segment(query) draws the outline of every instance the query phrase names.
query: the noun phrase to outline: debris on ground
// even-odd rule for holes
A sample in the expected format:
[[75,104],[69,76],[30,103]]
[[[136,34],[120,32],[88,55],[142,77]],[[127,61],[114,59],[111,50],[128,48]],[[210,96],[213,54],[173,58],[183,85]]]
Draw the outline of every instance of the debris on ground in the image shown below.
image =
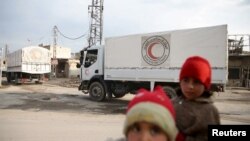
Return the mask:
[[66,87],[70,88],[77,87],[80,85],[80,79],[78,78],[70,78],[67,80],[61,81],[61,83],[59,83],[59,86]]

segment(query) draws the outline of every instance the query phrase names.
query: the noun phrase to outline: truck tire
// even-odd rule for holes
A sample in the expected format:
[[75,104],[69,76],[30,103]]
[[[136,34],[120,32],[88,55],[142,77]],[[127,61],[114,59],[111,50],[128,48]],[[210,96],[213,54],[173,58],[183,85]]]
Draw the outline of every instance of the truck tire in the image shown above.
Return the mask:
[[114,97],[116,98],[120,98],[126,95],[126,93],[113,93]]
[[176,97],[177,97],[176,91],[171,87],[169,86],[163,86],[163,89],[166,93],[169,98],[172,99]]
[[106,95],[105,89],[104,87],[100,82],[96,81],[96,82],[91,83],[89,89],[89,93],[92,100],[97,101],[103,101],[105,99]]
[[9,71],[7,74],[7,82],[10,83],[11,83],[11,78],[12,80],[11,76],[11,73]]
[[120,98],[124,96],[128,93],[128,84],[127,83],[117,82],[115,84],[114,82],[111,86],[111,91],[114,97],[116,98]]

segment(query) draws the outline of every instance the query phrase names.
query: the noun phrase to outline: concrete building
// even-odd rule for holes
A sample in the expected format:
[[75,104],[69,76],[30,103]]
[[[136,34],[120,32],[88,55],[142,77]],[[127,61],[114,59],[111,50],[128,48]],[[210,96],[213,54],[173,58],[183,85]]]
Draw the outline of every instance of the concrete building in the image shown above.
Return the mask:
[[228,86],[243,87],[245,87],[250,88],[250,45],[250,35],[230,35],[228,39],[229,60],[228,69],[229,74],[228,77]]
[[[69,48],[64,47],[60,46],[56,46],[56,56],[55,54],[56,61],[55,74],[57,78],[71,78],[78,77],[80,72],[80,69],[76,68],[76,64],[79,63],[79,59],[74,56],[72,56],[71,49]],[[49,45],[39,45],[42,47],[46,48],[50,51],[52,59],[53,59],[53,53],[54,49],[53,46]]]

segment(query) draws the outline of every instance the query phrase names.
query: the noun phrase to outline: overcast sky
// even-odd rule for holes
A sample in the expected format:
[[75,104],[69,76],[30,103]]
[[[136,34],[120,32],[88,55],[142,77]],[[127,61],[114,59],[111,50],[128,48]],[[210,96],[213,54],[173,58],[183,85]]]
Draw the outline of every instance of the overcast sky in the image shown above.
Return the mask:
[[[250,34],[250,0],[104,0],[104,13],[103,17],[104,21],[103,33],[104,37],[120,36],[130,34],[145,33],[163,31],[219,25],[226,24],[228,25],[228,34]],[[74,38],[84,34],[88,34],[90,17],[89,19],[88,6],[91,4],[92,0],[0,0],[0,48],[8,44],[11,52],[29,45],[37,45],[41,43],[46,44],[53,44],[52,29],[56,25],[63,34],[69,37]],[[70,40],[59,35],[58,40],[59,45],[71,48],[73,52],[77,52],[84,48],[87,45],[86,38],[82,38],[77,40]]]

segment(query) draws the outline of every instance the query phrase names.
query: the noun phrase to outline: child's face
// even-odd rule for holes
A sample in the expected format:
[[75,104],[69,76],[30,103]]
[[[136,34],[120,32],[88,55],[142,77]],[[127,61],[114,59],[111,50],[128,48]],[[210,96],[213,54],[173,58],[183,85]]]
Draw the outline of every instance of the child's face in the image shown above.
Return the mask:
[[163,130],[159,127],[153,124],[152,124],[145,122],[138,122],[131,126],[128,131],[127,138],[128,141],[168,141],[168,139],[166,135]]
[[205,90],[205,86],[198,80],[190,77],[189,77],[182,79],[180,82],[180,84],[182,92],[184,95],[188,100],[192,100],[197,98],[201,96]]

